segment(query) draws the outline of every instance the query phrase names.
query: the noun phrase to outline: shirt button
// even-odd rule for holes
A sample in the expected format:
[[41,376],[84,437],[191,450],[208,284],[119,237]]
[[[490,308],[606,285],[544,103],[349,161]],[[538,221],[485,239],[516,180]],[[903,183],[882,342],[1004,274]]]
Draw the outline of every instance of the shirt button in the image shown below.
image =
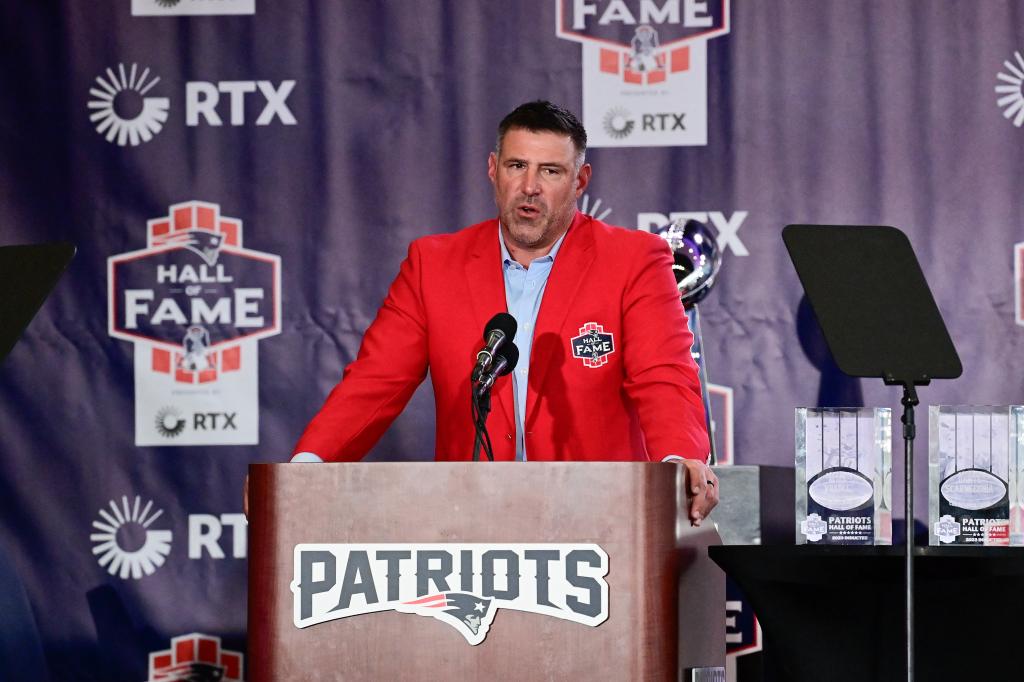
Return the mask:
[[523,327],[526,331],[528,331],[532,329],[532,324],[528,322],[524,324]]
[[519,369],[518,371],[521,377],[522,376],[526,376],[528,372],[527,369]]

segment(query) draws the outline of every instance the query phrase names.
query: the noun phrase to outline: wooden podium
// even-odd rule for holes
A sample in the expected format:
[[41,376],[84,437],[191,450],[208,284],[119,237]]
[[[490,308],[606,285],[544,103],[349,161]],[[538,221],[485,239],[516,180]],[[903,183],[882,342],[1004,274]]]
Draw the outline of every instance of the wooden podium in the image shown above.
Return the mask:
[[[690,528],[682,495],[682,468],[670,463],[427,463],[261,464],[250,465],[248,642],[250,680],[426,680],[430,679],[605,680],[676,680],[688,668],[724,665],[724,573],[708,559],[707,546],[721,543],[710,523],[699,529]],[[493,619],[482,642],[472,646],[463,634],[424,610],[446,590],[472,592],[478,610],[492,597]],[[381,610],[300,627],[295,623],[316,610],[317,617],[334,618],[347,607],[397,597],[399,585],[418,585],[416,594],[402,593],[401,602],[422,611]],[[535,591],[555,615],[519,610],[500,599],[513,578],[494,572],[494,556],[508,560],[498,566],[518,566],[517,594]],[[606,554],[606,593],[579,588],[596,580],[577,576],[595,568],[578,559]],[[548,549],[549,563],[521,561],[514,556],[517,546],[599,547],[572,553]],[[607,618],[595,626],[567,620],[568,604],[580,611],[602,608]],[[460,548],[449,559],[420,564],[415,548],[428,544],[437,559],[438,547]],[[468,565],[471,556],[491,558],[491,571]],[[333,576],[338,578],[335,592],[325,591]],[[566,574],[570,576],[567,592],[558,593]],[[445,578],[444,566],[463,573]],[[393,564],[373,559],[391,554]],[[376,566],[371,579],[365,561]],[[383,555],[375,546],[392,545]]]

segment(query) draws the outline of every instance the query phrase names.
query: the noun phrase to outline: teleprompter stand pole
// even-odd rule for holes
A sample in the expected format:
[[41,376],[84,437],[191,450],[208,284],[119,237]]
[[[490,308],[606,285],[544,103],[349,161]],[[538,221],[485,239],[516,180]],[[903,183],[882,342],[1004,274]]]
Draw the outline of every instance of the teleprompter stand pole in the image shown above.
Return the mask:
[[914,574],[913,569],[914,539],[913,466],[913,445],[916,434],[914,407],[919,404],[914,381],[900,382],[886,378],[885,383],[901,383],[903,387],[903,395],[901,400],[904,410],[901,419],[903,427],[905,475],[905,602],[906,614],[905,621],[907,678],[908,682],[913,682],[914,676]]

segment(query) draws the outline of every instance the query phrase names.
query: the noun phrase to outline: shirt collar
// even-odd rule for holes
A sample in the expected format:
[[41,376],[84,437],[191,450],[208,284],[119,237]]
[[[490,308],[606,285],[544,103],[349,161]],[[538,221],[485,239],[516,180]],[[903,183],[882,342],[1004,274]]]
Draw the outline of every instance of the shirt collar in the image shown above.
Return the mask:
[[[501,255],[503,264],[507,267],[513,264],[519,265],[511,256],[504,241],[500,223],[498,224],[498,232]],[[568,229],[556,240],[550,252],[544,256],[534,260],[534,262],[553,262],[561,246],[563,241],[569,230]]]

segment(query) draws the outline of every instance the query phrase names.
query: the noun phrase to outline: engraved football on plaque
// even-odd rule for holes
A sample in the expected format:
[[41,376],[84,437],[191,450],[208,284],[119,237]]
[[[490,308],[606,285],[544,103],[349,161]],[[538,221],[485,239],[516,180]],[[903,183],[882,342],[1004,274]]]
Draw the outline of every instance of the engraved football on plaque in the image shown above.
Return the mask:
[[891,516],[891,409],[885,408],[797,408],[796,413],[796,544],[840,544],[887,545],[892,543]]
[[994,546],[1007,545],[1020,538],[1019,517],[1018,495],[1020,435],[1023,406],[930,406],[929,413],[929,536],[931,545],[977,545]]

